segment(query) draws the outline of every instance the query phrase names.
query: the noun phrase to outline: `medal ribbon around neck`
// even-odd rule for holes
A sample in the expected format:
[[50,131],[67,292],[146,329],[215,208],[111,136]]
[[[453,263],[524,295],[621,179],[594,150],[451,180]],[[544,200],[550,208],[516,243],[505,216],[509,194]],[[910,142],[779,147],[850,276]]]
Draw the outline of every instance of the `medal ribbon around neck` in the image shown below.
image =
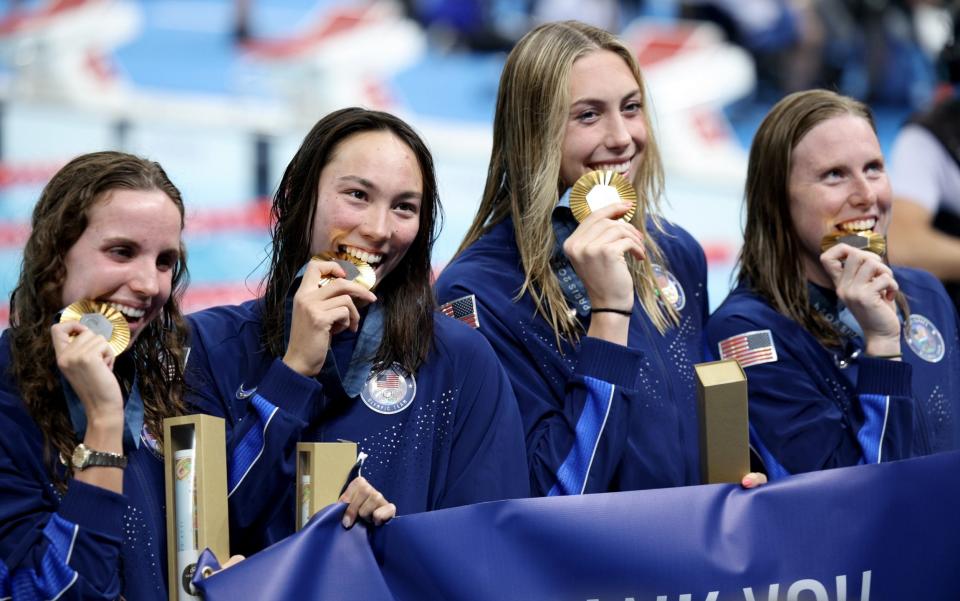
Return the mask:
[[[350,398],[358,396],[371,371],[374,357],[382,339],[384,319],[382,308],[378,302],[369,306],[357,337],[350,363],[342,377],[337,367],[331,344],[319,377],[335,377],[339,380],[344,391]],[[293,297],[299,287],[309,262],[298,271],[291,284],[286,295],[284,330],[284,348],[289,343],[293,306]],[[372,268],[366,263],[343,253],[321,255],[317,257],[323,260],[332,260],[336,262],[345,261],[358,273],[363,273],[363,269],[357,262],[369,269],[369,278],[363,282],[356,278],[351,278],[365,286],[369,281],[371,289],[375,281],[375,275]],[[319,285],[322,286],[336,278],[325,278]],[[344,266],[349,279],[351,271]]]
[[59,322],[63,323],[73,321],[77,321],[93,332],[106,339],[115,356],[119,355],[127,349],[131,340],[131,334],[126,319],[121,312],[108,304],[90,300],[82,300],[71,304],[60,313]]
[[861,327],[853,315],[838,297],[833,303],[821,289],[812,283],[808,283],[808,294],[813,308],[825,318],[840,334],[846,341],[854,343],[859,347],[863,347],[863,333]]
[[[139,448],[144,421],[144,405],[138,386],[138,377],[134,374],[132,383],[129,388],[129,393],[125,390],[126,386],[120,386],[124,396],[124,420],[123,443],[125,449],[135,449]],[[83,440],[87,424],[86,412],[81,401],[67,380],[61,375],[61,383],[73,427],[78,440]]]
[[551,266],[558,280],[563,294],[567,302],[576,312],[580,318],[586,318],[591,313],[591,304],[584,284],[573,268],[568,258],[563,251],[563,244],[576,228],[576,224],[571,217],[567,207],[560,206],[555,209],[552,218],[552,222],[556,240],[556,244],[551,262]]

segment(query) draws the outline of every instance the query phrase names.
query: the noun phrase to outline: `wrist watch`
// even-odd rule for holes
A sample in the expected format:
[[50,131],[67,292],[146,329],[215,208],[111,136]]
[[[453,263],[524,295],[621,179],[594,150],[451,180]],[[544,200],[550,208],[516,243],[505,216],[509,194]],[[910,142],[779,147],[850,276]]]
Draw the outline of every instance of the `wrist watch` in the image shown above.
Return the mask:
[[127,458],[121,454],[94,450],[81,443],[75,449],[72,455],[72,464],[74,468],[81,471],[87,468],[96,466],[125,468],[127,464]]

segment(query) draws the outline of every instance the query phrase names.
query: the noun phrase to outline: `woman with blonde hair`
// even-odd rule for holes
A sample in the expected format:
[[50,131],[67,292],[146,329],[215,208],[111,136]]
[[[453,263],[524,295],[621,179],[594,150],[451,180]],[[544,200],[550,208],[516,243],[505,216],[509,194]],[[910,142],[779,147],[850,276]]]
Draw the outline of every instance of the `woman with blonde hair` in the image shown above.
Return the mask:
[[[509,55],[501,77],[495,117],[493,149],[480,208],[454,260],[444,270],[435,286],[440,301],[475,307],[479,331],[491,342],[509,374],[524,419],[532,487],[535,494],[570,494],[665,487],[699,482],[694,364],[704,359],[702,331],[707,315],[706,264],[701,247],[686,231],[658,216],[664,174],[651,126],[648,97],[637,62],[628,48],[610,33],[578,22],[556,22],[529,31]],[[635,205],[614,203],[594,211],[579,224],[572,215],[566,192],[583,175],[595,170],[615,171],[634,184],[638,198]]]
[[870,108],[853,99],[822,89],[788,95],[773,107],[757,131],[750,152],[745,197],[747,214],[737,287],[709,320],[708,337],[721,356],[739,359],[749,379],[750,415],[755,447],[760,449],[771,476],[897,459],[956,448],[957,441],[960,368],[957,315],[940,282],[924,271],[889,266],[885,258],[885,236],[891,217],[892,195]]

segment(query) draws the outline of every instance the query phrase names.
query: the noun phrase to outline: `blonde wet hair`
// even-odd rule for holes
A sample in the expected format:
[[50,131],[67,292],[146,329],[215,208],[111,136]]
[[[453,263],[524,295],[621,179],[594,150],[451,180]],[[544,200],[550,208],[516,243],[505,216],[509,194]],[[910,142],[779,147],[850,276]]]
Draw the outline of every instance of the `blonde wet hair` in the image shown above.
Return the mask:
[[607,31],[574,21],[547,23],[532,30],[519,41],[508,57],[500,79],[494,124],[493,148],[484,191],[478,212],[457,253],[463,251],[496,224],[512,215],[515,236],[526,278],[517,298],[529,291],[539,313],[551,324],[559,342],[562,337],[574,342],[580,334],[580,325],[571,314],[551,264],[556,242],[551,216],[564,185],[560,177],[563,141],[570,107],[569,80],[574,62],[592,52],[605,50],[620,55],[633,74],[641,93],[643,117],[648,133],[643,160],[633,182],[638,194],[637,210],[631,222],[643,235],[647,261],[638,261],[627,255],[627,261],[641,305],[661,333],[680,322],[678,313],[670,303],[660,303],[651,263],[665,264],[665,256],[647,230],[648,217],[656,229],[663,231],[659,213],[664,181],[661,157],[652,131],[648,96],[639,66],[632,52],[618,39]]

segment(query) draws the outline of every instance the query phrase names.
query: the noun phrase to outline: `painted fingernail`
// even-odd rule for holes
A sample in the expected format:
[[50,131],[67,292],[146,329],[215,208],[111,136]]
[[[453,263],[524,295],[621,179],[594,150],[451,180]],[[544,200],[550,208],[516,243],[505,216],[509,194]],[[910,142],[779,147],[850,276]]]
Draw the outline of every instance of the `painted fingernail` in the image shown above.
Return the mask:
[[352,523],[351,519],[347,516],[343,516],[342,523],[343,527],[348,529],[351,527]]

